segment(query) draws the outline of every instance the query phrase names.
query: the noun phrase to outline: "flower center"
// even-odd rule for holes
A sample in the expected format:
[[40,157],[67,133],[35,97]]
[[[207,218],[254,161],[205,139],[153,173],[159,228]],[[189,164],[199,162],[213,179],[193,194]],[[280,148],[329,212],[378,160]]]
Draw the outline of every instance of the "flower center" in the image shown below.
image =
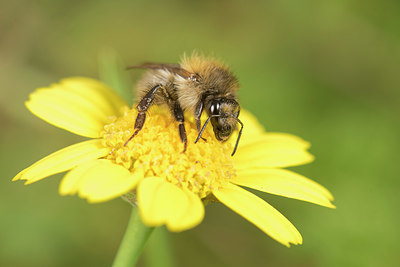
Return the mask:
[[182,153],[184,146],[179,137],[178,123],[174,121],[167,109],[160,107],[154,107],[147,115],[144,127],[125,147],[125,143],[133,133],[135,121],[137,114],[137,110],[124,107],[123,116],[118,118],[113,118],[112,122],[104,127],[103,138],[103,145],[113,148],[106,158],[123,166],[133,172],[139,169],[144,171],[144,177],[155,176],[181,187],[187,188],[201,198],[208,196],[214,188],[234,176],[235,172],[231,156],[232,146],[229,142],[222,143],[216,140],[211,125],[208,125],[202,135],[207,141],[201,139],[194,145],[198,133],[195,125],[193,116],[186,116],[185,126],[188,140],[188,146],[186,152]]

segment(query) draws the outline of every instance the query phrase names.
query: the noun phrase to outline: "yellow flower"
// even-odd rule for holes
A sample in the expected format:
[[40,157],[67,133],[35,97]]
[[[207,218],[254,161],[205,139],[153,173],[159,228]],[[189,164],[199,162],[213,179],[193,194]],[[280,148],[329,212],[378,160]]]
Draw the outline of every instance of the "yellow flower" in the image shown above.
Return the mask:
[[197,133],[193,117],[187,114],[185,122],[189,144],[186,152],[182,154],[183,146],[180,140],[177,127],[167,111],[160,107],[154,107],[141,132],[124,147],[125,142],[132,134],[134,123],[137,113],[135,109],[130,109],[124,101],[104,84],[88,78],[69,78],[47,88],[37,89],[26,103],[27,108],[35,115],[51,124],[69,131],[92,139],[62,149],[44,158],[16,175],[13,180],[25,180],[27,185],[54,174],[69,171],[62,180],[59,191],[61,195],[72,195],[76,194],[92,203],[105,201],[122,196],[130,196],[135,193],[135,198],[142,220],[147,226],[156,226],[165,225],[170,231],[181,231],[194,227],[200,223],[204,216],[204,202],[219,201],[248,220],[277,241],[287,246],[302,243],[302,237],[296,228],[277,210],[260,198],[242,188],[242,186],[273,194],[301,200],[332,208],[331,202],[333,198],[329,191],[314,181],[288,170],[281,168],[309,163],[314,159],[307,151],[309,143],[293,135],[280,133],[266,133],[263,128],[249,112],[243,111],[240,116],[245,126],[243,136],[235,157],[230,156],[233,147],[231,142],[222,143],[215,140],[211,127],[207,127],[203,135],[207,140],[194,143]]

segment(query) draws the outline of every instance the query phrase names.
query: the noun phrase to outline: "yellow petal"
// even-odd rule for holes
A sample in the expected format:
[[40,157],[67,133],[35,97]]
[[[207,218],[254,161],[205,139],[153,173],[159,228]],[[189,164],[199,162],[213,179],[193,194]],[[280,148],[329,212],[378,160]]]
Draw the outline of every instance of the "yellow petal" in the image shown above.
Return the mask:
[[252,144],[255,145],[259,143],[264,142],[275,146],[294,147],[301,149],[309,149],[311,145],[310,144],[310,143],[297,136],[290,134],[286,133],[274,132],[266,132],[268,133],[261,134],[256,137],[258,138],[252,138]]
[[202,220],[204,216],[204,207],[199,197],[188,191],[180,188],[158,177],[147,177],[139,184],[137,192],[138,202],[141,217],[144,223],[149,226],[159,226],[165,224],[170,231],[178,232],[192,228],[199,224]]
[[[243,132],[239,145],[242,146],[249,143],[253,142],[254,139],[257,138],[265,133],[265,130],[263,126],[258,122],[257,118],[248,111],[242,109],[240,113],[239,119],[243,122],[244,125]],[[230,138],[231,143],[232,142],[236,142],[236,138]]]
[[65,90],[75,94],[81,96],[86,99],[90,99],[91,102],[95,104],[98,108],[104,111],[105,113],[113,115],[121,115],[121,107],[129,105],[113,90],[103,83],[97,80],[89,78],[83,77],[72,77],[72,78],[61,79],[61,84],[65,85]]
[[287,167],[305,164],[311,162],[314,158],[306,149],[310,146],[309,143],[296,136],[282,133],[268,133],[254,139],[252,142],[241,146],[234,158],[236,168],[269,167]]
[[251,193],[233,184],[228,183],[213,191],[213,193],[218,200],[243,217],[252,223],[274,239],[284,245],[289,247],[290,243],[295,244],[302,244],[302,238],[300,234],[290,221],[285,218],[282,214],[262,199]]
[[66,171],[84,162],[102,157],[108,154],[111,149],[103,147],[100,139],[96,140],[91,140],[83,142],[64,148],[45,157],[22,171],[13,178],[13,181],[18,180],[27,180],[26,184],[30,184],[37,181],[54,174]]
[[74,195],[78,193],[80,184],[82,179],[84,179],[85,175],[85,173],[93,167],[94,167],[98,164],[96,159],[81,164],[78,166],[74,168],[65,175],[60,184],[59,189],[59,194],[64,196],[67,195]]
[[95,80],[87,78],[69,78],[62,81],[47,88],[42,88],[38,89],[30,95],[30,99],[25,103],[27,108],[35,115],[51,124],[79,135],[94,138],[100,137],[100,133],[103,129],[104,125],[108,122],[110,116],[114,115],[118,115],[122,106],[126,105],[124,101],[110,89],[103,84]]
[[303,176],[288,170],[278,169],[250,169],[248,170],[241,170],[237,172],[237,176],[232,178],[230,181],[235,184],[245,186],[265,192],[282,196],[301,200],[332,208],[336,207],[330,203],[334,199],[331,193],[325,188],[317,183]]
[[136,185],[143,177],[143,172],[130,173],[127,169],[119,165],[113,163],[108,160],[100,159],[98,160],[90,161],[75,168],[66,175],[61,182],[59,191],[61,195],[72,195],[77,193],[82,198],[86,198],[89,202],[93,203],[106,201],[122,195],[134,189]]

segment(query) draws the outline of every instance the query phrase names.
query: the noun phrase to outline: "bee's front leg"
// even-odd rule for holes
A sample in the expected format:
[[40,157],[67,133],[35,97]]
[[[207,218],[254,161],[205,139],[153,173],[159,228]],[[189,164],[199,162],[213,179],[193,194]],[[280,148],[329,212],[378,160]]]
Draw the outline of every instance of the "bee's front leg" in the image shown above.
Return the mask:
[[[204,108],[204,104],[203,99],[197,103],[195,107],[195,111],[194,114],[196,122],[196,126],[198,133],[200,133],[201,127],[201,116]],[[202,137],[200,138],[206,142],[208,141],[204,138]]]

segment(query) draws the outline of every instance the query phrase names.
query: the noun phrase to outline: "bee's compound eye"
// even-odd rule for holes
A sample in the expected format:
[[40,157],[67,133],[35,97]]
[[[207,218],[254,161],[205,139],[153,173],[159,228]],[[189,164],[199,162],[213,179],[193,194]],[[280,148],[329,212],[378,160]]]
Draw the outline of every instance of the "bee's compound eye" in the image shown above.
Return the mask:
[[210,110],[211,114],[214,115],[220,114],[219,113],[220,106],[219,102],[215,102],[211,105]]

